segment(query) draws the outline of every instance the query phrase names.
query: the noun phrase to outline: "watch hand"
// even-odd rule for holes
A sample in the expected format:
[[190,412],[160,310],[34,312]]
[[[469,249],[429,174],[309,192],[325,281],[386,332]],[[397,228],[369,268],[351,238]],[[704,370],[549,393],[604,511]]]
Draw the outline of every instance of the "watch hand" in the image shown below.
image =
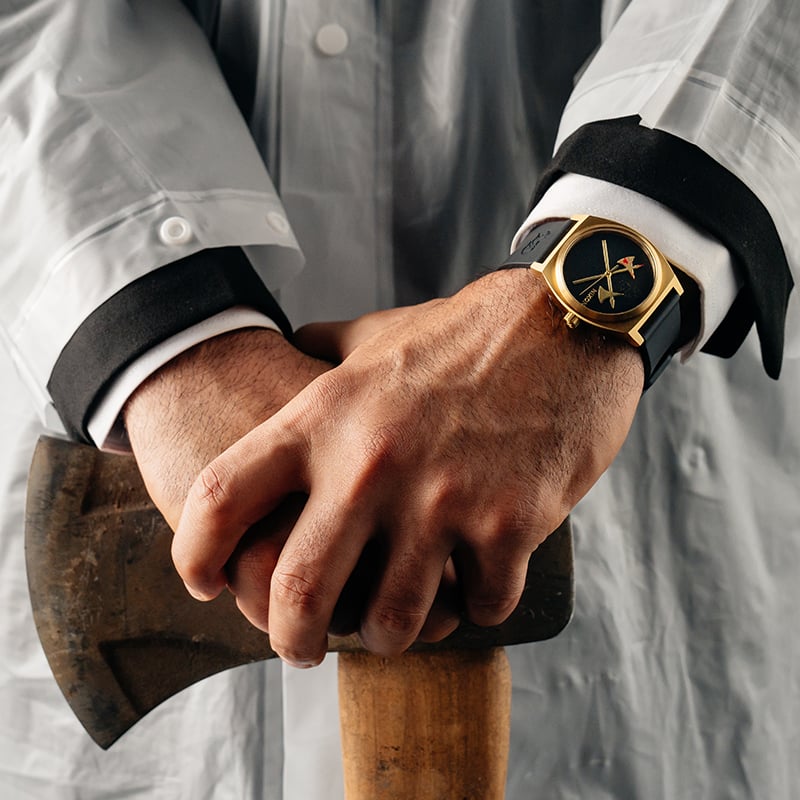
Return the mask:
[[614,306],[614,298],[619,296],[623,296],[625,294],[621,292],[606,291],[601,285],[598,291],[598,298],[601,303],[608,299],[611,303],[612,309]]
[[606,296],[600,298],[601,302],[605,299],[608,299],[612,310],[615,306],[615,294],[612,282],[612,274],[609,259],[607,242],[604,238],[602,241],[602,247],[605,270],[605,276],[608,288]]
[[[609,279],[609,275],[613,273],[610,267],[606,240],[602,240],[603,253],[605,266],[604,272],[602,273],[578,279],[572,281],[573,285],[590,281],[594,281],[580,294],[584,294],[591,290],[596,284],[605,279]],[[609,282],[609,287],[613,292],[613,290]]]
[[[606,278],[606,272],[602,273],[583,277],[570,281],[574,284],[580,284],[594,280],[597,282]],[[633,278],[634,276],[632,271],[641,267],[643,265],[636,264],[631,267],[624,265],[612,269],[610,274],[615,275],[621,272],[628,272]],[[624,260],[620,260],[619,264]]]
[[581,297],[586,294],[593,289],[596,285],[602,281],[607,277],[606,272],[601,275],[591,276],[588,278],[578,279],[573,281],[572,284],[582,283],[592,279],[592,283],[585,287],[580,293]]
[[[610,275],[615,275],[621,272],[627,272],[631,277],[635,279],[634,270],[638,269],[644,265],[640,264],[635,264],[633,255],[617,260],[618,266],[610,270]],[[583,284],[591,281],[591,283],[580,292],[580,296],[583,296],[593,289],[597,284],[608,277],[607,272],[588,276],[572,280],[573,285]],[[613,292],[614,296],[620,296],[624,293]]]

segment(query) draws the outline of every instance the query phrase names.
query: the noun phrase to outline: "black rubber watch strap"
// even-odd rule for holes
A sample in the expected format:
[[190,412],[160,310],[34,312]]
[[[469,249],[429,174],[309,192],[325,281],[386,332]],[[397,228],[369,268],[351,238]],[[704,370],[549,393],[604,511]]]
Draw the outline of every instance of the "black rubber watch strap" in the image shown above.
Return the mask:
[[659,307],[658,312],[639,329],[644,341],[639,349],[644,363],[644,390],[648,389],[660,375],[668,364],[680,341],[681,321],[680,295],[673,289],[671,289]]
[[543,262],[558,243],[577,222],[572,219],[553,219],[538,224],[526,235],[518,249],[513,252],[497,269],[506,269],[514,267],[529,266],[534,262]]

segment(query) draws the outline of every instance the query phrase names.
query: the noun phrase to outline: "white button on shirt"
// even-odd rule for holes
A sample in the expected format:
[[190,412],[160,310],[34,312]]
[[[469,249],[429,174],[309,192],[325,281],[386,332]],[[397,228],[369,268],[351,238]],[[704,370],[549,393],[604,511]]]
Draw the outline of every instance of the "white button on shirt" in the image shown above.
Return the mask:
[[283,214],[274,211],[268,213],[266,216],[266,221],[274,231],[281,234],[285,234],[289,232],[290,228],[289,222]]
[[317,32],[315,39],[315,44],[318,51],[323,55],[331,57],[341,55],[346,49],[349,42],[349,38],[346,30],[338,24],[333,23],[322,26]]
[[191,226],[187,220],[182,217],[172,216],[163,221],[159,229],[159,237],[165,245],[175,246],[185,244],[191,240],[193,235]]

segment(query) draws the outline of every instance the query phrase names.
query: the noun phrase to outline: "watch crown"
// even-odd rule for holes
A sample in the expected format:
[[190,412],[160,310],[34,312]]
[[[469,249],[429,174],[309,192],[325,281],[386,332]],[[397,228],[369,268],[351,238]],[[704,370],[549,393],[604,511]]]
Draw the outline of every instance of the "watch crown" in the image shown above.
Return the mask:
[[580,322],[580,317],[576,314],[570,310],[564,317],[564,321],[568,328],[573,329],[577,327]]

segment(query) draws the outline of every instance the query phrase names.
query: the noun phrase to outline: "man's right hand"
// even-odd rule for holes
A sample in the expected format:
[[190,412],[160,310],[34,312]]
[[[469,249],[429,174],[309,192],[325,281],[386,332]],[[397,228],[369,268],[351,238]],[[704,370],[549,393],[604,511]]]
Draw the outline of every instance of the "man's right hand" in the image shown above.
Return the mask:
[[209,461],[254,427],[271,416],[315,378],[329,368],[330,364],[303,354],[278,333],[265,329],[244,329],[221,335],[199,344],[168,362],[135,391],[124,409],[125,424],[134,454],[151,497],[173,529],[177,524],[189,486],[200,471]]
[[[124,418],[131,445],[150,496],[172,528],[176,528],[189,487],[205,465],[240,438],[277,411],[331,365],[301,353],[281,335],[268,329],[244,329],[215,337],[196,346],[167,363],[139,387],[126,404]],[[229,584],[245,616],[262,627],[267,614],[259,599],[269,600],[269,588],[257,584],[265,564],[274,563],[304,503],[304,496],[290,497],[266,519],[248,533],[227,566]]]

